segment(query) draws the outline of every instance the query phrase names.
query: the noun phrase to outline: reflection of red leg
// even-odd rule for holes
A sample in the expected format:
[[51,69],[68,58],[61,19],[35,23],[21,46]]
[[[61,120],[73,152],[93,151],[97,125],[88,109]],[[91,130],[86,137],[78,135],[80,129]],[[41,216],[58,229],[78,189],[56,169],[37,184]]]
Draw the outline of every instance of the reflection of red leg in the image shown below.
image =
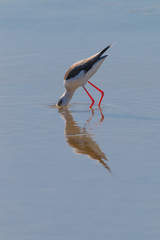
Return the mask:
[[104,116],[100,106],[99,105],[100,115],[101,113],[101,118],[99,122],[102,122],[104,120]]
[[99,91],[101,92],[101,96],[100,100],[98,104],[99,107],[100,105],[104,95],[104,92],[96,86],[89,81],[87,82],[90,84]]
[[84,89],[92,101],[91,105],[90,106],[91,109],[95,101],[92,97],[84,86],[83,87]]

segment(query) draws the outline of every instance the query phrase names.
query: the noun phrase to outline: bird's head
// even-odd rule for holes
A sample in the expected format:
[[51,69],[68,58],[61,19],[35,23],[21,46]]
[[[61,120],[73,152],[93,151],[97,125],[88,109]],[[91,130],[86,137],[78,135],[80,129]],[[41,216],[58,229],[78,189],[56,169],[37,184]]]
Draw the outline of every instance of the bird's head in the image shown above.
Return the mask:
[[74,92],[72,91],[73,92],[65,91],[58,101],[57,105],[59,108],[66,107],[70,101],[72,97]]
[[63,94],[58,101],[57,106],[60,108],[64,107],[68,104]]

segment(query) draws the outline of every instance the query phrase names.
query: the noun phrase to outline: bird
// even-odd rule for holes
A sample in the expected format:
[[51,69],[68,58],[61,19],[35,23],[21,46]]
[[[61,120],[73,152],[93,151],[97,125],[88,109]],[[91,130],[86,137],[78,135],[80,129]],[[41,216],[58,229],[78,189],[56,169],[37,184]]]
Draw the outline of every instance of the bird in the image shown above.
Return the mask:
[[105,48],[101,51],[95,54],[88,58],[79,61],[70,66],[70,67],[67,71],[64,76],[64,84],[65,90],[64,92],[58,101],[57,105],[59,108],[66,107],[69,103],[73,96],[77,88],[82,87],[84,87],[83,88],[90,98],[92,102],[90,106],[91,109],[95,102],[95,101],[85,87],[86,83],[88,83],[95,88],[101,93],[101,97],[98,104],[99,108],[104,95],[104,92],[88,80],[96,73],[96,72],[103,62],[108,55],[102,55],[111,47],[112,43]]

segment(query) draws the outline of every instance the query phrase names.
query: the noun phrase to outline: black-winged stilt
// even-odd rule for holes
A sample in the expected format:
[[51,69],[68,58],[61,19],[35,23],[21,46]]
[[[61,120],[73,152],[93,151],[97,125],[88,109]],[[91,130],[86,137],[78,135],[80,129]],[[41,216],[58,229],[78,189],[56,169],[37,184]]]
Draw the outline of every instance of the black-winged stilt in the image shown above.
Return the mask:
[[92,101],[90,107],[91,109],[95,101],[94,100],[85,87],[85,85],[87,82],[97,89],[97,90],[101,92],[101,97],[98,106],[100,106],[102,99],[104,95],[104,92],[89,81],[88,81],[95,73],[108,55],[106,55],[102,56],[105,51],[109,49],[112,45],[109,45],[101,51],[94,55],[86,59],[81,60],[75,63],[69,68],[65,74],[64,79],[65,92],[63,94],[60,98],[57,104],[59,108],[60,107],[64,107],[67,106],[71,99],[74,93],[78,87],[82,86]]

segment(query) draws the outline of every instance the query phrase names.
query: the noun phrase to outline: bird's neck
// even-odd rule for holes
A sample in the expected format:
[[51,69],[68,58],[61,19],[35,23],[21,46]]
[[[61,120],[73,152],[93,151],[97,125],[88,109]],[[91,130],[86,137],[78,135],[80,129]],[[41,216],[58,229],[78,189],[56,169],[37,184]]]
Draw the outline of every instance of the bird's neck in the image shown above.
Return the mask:
[[66,106],[70,101],[75,91],[70,91],[66,90],[63,94],[63,101],[65,102]]

